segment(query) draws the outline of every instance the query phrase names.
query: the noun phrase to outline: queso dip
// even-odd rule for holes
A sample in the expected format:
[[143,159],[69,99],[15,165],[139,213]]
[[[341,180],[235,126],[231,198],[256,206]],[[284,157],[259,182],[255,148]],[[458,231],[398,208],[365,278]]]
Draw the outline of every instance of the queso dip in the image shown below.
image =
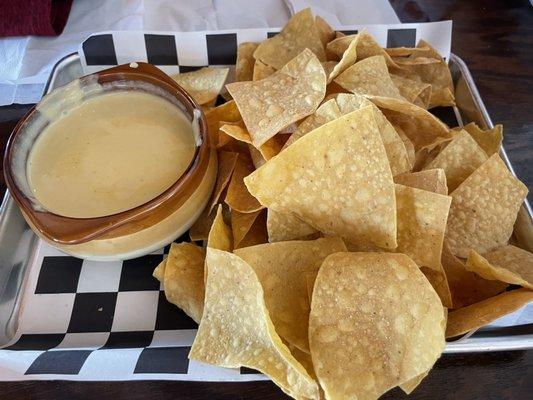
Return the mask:
[[185,171],[194,157],[196,145],[192,124],[185,114],[176,106],[161,97],[141,91],[115,91],[90,98],[63,113],[46,127],[34,144],[28,158],[27,172],[29,184],[34,196],[49,211],[66,217],[81,218],[99,217],[118,213],[139,206],[156,197],[170,187]]

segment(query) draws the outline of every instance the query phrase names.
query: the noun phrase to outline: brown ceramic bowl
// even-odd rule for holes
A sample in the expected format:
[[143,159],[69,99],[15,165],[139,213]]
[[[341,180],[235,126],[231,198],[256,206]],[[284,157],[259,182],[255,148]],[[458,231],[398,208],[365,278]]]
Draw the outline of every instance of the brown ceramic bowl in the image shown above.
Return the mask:
[[[30,110],[26,116],[17,124],[9,140],[4,157],[4,169],[5,179],[12,196],[20,207],[25,218],[37,234],[60,249],[83,258],[104,259],[128,258],[156,250],[158,246],[166,244],[189,228],[205,207],[212,189],[216,175],[216,153],[210,146],[205,117],[201,109],[186,91],[159,69],[147,63],[133,63],[112,68],[81,78],[70,85],[79,85],[83,88],[88,88],[96,82],[104,87],[104,92],[115,90],[142,90],[163,96],[182,110],[192,121],[196,118],[201,139],[191,163],[182,175],[165,191],[150,201],[137,207],[116,214],[94,218],[71,218],[48,212],[32,194],[27,179],[26,169],[27,159],[33,144],[49,121],[39,110],[39,105]],[[141,233],[173,216],[174,223],[181,224],[156,235],[157,239]],[[142,237],[131,246],[117,248],[113,244],[113,238],[123,242],[136,237]],[[68,85],[51,93],[61,101],[62,91],[68,90]],[[188,212],[179,219],[176,214],[185,206]],[[94,248],[98,241],[105,244],[104,249],[99,250]],[[89,89],[86,95],[91,96]],[[51,96],[47,95],[42,101]]]

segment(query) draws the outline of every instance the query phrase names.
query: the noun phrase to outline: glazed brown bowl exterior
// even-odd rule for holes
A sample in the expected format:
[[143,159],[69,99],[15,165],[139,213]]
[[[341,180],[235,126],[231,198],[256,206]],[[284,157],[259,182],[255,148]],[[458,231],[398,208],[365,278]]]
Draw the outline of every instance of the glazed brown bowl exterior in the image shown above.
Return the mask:
[[134,88],[134,82],[152,85],[162,90],[176,100],[178,105],[192,122],[196,115],[201,141],[190,164],[183,174],[165,191],[153,199],[139,206],[117,214],[94,218],[71,218],[52,213],[35,206],[35,201],[20,186],[15,176],[15,169],[21,167],[14,164],[15,152],[29,151],[31,147],[22,150],[21,144],[29,124],[42,117],[36,107],[32,108],[16,126],[9,139],[4,157],[4,173],[7,186],[29,224],[49,241],[61,244],[71,245],[84,243],[96,239],[106,239],[131,234],[154,225],[176,211],[194,192],[206,173],[211,152],[205,116],[199,107],[188,93],[166,74],[151,64],[138,62],[127,65],[122,65],[80,78],[80,83],[84,85],[97,80],[99,84],[116,83],[124,90],[138,90]]

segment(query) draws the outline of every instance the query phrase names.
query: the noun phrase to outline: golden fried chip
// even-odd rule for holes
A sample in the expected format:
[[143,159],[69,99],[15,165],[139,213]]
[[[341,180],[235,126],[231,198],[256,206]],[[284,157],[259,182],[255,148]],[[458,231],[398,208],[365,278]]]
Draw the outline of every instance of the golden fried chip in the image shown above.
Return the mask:
[[312,362],[310,354],[301,350],[296,347],[291,345],[284,342],[288,347],[290,351],[293,356],[306,370],[311,377],[316,381],[316,376]]
[[231,226],[234,240],[234,244],[235,248],[239,248],[241,242],[245,237],[252,227],[255,221],[259,215],[262,211],[260,210],[255,212],[249,213],[242,213],[232,209],[231,216]]
[[474,139],[478,144],[485,152],[489,156],[499,152],[502,144],[503,138],[503,126],[499,124],[495,126],[491,129],[483,130],[477,126],[478,125],[473,122],[464,126],[463,129],[467,131]]
[[396,47],[394,48],[384,48],[385,51],[392,57],[408,57],[412,55],[418,55],[427,54],[428,47]]
[[211,143],[217,144],[218,140],[218,132],[221,121],[232,122],[236,122],[242,119],[234,100],[225,103],[210,110],[205,113],[205,115],[207,122],[209,135],[211,139]]
[[398,67],[392,59],[387,53],[373,38],[370,34],[364,30],[358,34],[346,36],[342,36],[328,43],[326,48],[328,53],[333,55],[340,59],[350,45],[352,41],[356,40],[357,42],[356,48],[357,56],[357,62],[373,56],[383,56],[387,65],[391,67]]
[[533,290],[533,254],[527,251],[511,245],[506,245],[482,256],[473,250],[470,251],[466,264],[466,268],[471,271],[476,273],[482,277],[489,280],[497,280],[508,283],[522,286],[529,289]]
[[454,337],[486,325],[503,316],[519,309],[533,300],[533,291],[525,289],[519,289],[517,290],[509,291],[482,301],[450,312],[448,316],[448,321],[446,329],[446,338]]
[[357,58],[357,50],[358,38],[361,36],[356,36],[356,38],[350,42],[348,46],[344,52],[343,52],[339,62],[335,64],[332,70],[327,74],[328,78],[328,83],[332,82],[334,79],[354,64]]
[[326,47],[327,43],[335,39],[335,32],[327,22],[321,17],[317,15],[316,17],[315,15],[315,24],[321,41],[324,49]]
[[245,182],[250,192],[265,206],[281,213],[294,213],[301,219],[317,229],[329,235],[341,236],[348,242],[373,244],[385,248],[396,248],[396,212],[393,180],[386,154],[371,107],[366,107],[343,116],[316,129],[298,140],[264,165],[245,178]]
[[276,212],[272,209],[268,209],[267,218],[267,227],[269,242],[277,242],[307,238],[318,233],[316,229],[300,219],[295,214],[284,214]]
[[229,71],[229,68],[212,67],[205,67],[195,71],[177,74],[171,76],[174,80],[190,94],[197,103],[201,105],[209,102],[215,100],[223,87]]
[[172,243],[165,265],[163,282],[165,295],[168,301],[180,308],[196,322],[199,323],[202,317],[204,298],[204,271],[205,249],[194,244],[185,242],[181,243]]
[[427,109],[429,105],[431,93],[432,88],[430,84],[424,83],[418,80],[400,76],[395,74],[389,74],[393,82],[398,89],[401,96],[408,100],[410,102],[422,108]]
[[393,176],[410,170],[411,164],[404,144],[402,139],[392,125],[388,121],[381,111],[371,102],[363,96],[355,94],[345,94],[341,93],[335,97],[342,115],[358,109],[369,106],[373,109],[374,115],[388,158]]
[[282,69],[262,80],[251,82],[239,82],[228,84],[226,87],[236,102],[253,142],[256,147],[260,146],[277,133],[292,123],[314,112],[322,100],[325,94],[326,77],[323,68],[318,60],[312,52],[307,49],[288,62]]
[[276,69],[280,69],[304,50],[308,49],[315,54],[319,61],[326,61],[324,48],[310,8],[307,8],[293,15],[284,27],[282,31],[273,37],[266,40],[261,43],[254,53],[254,58]]
[[334,61],[326,61],[321,63],[326,75],[328,78],[328,82],[330,82],[330,80],[329,78],[335,68],[338,64],[338,62]]
[[221,151],[218,154],[218,171],[217,178],[210,202],[209,212],[211,212],[216,204],[218,203],[221,195],[224,190],[229,183],[231,176],[236,165],[236,162],[238,157],[238,153]]
[[189,236],[192,241],[207,240],[208,236],[210,230],[216,215],[216,210],[212,209],[211,212],[207,206],[202,213],[189,229]]
[[439,297],[443,306],[447,308],[453,308],[452,297],[451,292],[444,269],[440,264],[437,269],[421,266],[420,269],[424,274],[432,286]]
[[398,184],[436,193],[443,195],[447,195],[448,191],[446,179],[446,176],[443,169],[438,168],[434,169],[428,169],[424,171],[400,174],[394,177],[394,182]]
[[417,388],[424,378],[428,375],[429,371],[427,371],[405,382],[398,386],[407,394],[411,393]]
[[206,259],[209,271],[207,279],[203,317],[189,355],[189,359],[231,368],[244,366],[258,370],[266,375],[286,393],[295,398],[318,399],[318,385],[308,374],[303,366],[293,357],[276,332],[266,309],[262,287],[257,276],[252,268],[236,255],[208,247]]
[[341,116],[341,113],[335,99],[331,99],[321,104],[313,114],[303,120],[293,134],[289,138],[284,146],[285,148],[301,137],[320,126]]
[[272,67],[265,64],[258,60],[255,60],[255,62],[253,70],[252,80],[254,81],[258,81],[264,79],[269,76],[276,72],[276,71],[277,70]]
[[496,295],[504,291],[508,285],[498,281],[485,280],[478,275],[467,270],[465,264],[459,259],[453,255],[446,240],[443,245],[442,264],[445,272],[452,297],[452,302],[453,308],[461,308]]
[[277,333],[290,344],[304,351],[309,352],[308,337],[308,318],[310,307],[308,300],[307,285],[304,274],[308,272],[317,272],[325,258],[332,253],[346,251],[346,247],[341,238],[323,238],[311,241],[291,241],[271,243],[234,250],[236,254],[249,264],[255,271],[263,287],[266,306]]
[[446,175],[447,184],[450,192],[452,192],[475,170],[489,158],[483,150],[476,142],[466,131],[462,130],[459,134],[458,133],[435,158],[423,168],[428,169],[442,168]]
[[451,137],[447,127],[441,121],[426,110],[404,100],[373,96],[370,100],[379,107],[390,122],[394,125],[400,127],[413,144],[416,151],[423,147],[434,143],[436,138],[442,138],[446,139]]
[[398,89],[390,77],[384,57],[380,55],[369,57],[352,65],[333,80],[342,87],[351,92],[368,96],[378,96],[395,98],[405,100],[400,94]]
[[316,373],[327,399],[375,399],[388,390],[429,371],[444,349],[445,312],[437,295],[416,264],[407,255],[386,253],[337,253],[327,257],[320,269],[315,283],[309,321],[309,337],[311,354]]
[[215,249],[227,251],[233,251],[233,239],[232,232],[230,228],[224,221],[223,214],[223,206],[219,205],[217,209],[215,217],[210,229],[207,240],[207,247],[215,248]]
[[397,184],[396,183],[397,229],[397,237],[398,246],[395,251],[408,255],[420,266],[425,266],[437,271],[441,271],[441,255],[448,213],[452,197]]
[[[238,123],[225,124],[220,127],[220,131],[224,132],[227,135],[237,140],[248,144],[252,144],[251,137],[245,126],[243,121],[236,122]],[[265,160],[268,160],[279,153],[282,147],[281,143],[278,137],[274,136],[268,140],[262,145],[258,149],[260,153]]]
[[400,127],[396,125],[392,124],[394,128],[402,140],[404,144],[409,162],[410,168],[412,170],[415,164],[416,160],[415,151],[414,146],[410,139],[408,138]]
[[152,274],[152,276],[156,278],[159,282],[163,282],[164,278],[164,273],[166,265],[166,259],[164,259],[164,260],[160,262],[156,268],[154,270]]
[[263,207],[250,193],[244,183],[244,178],[254,171],[254,167],[250,157],[248,155],[241,153],[238,157],[237,162],[228,187],[227,190],[225,201],[231,208],[240,212],[247,213],[255,212],[263,208]]
[[268,235],[266,225],[266,210],[262,210],[256,218],[251,227],[239,244],[236,248],[241,248],[253,246],[261,244],[268,243]]
[[260,151],[255,148],[252,144],[248,144],[248,148],[252,162],[255,168],[256,169],[262,166],[266,161]]
[[237,55],[235,67],[235,82],[244,81],[251,81],[253,78],[254,67],[255,61],[253,54],[259,45],[259,43],[251,42],[245,42],[239,44],[237,48]]
[[451,193],[452,201],[446,234],[452,253],[460,257],[467,257],[470,249],[482,254],[493,250],[506,244],[511,236],[518,211],[528,191],[527,187],[511,174],[498,154],[494,154],[468,177],[456,190]]

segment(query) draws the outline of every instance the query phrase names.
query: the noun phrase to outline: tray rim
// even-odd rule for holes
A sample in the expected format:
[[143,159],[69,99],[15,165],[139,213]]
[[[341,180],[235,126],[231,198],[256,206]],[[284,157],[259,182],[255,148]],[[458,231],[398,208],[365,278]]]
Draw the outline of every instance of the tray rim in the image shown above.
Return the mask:
[[[478,337],[475,335],[476,331],[472,331],[455,341],[447,342],[444,352],[446,354],[483,352],[492,351],[501,351],[524,350],[533,349],[533,330],[531,334],[512,334],[496,336],[489,338]],[[450,61],[457,65],[465,81],[477,108],[483,118],[485,123],[489,129],[494,127],[493,123],[480,95],[476,85],[466,63],[458,56],[454,53],[450,53]],[[80,62],[80,57],[78,52],[73,52],[59,59],[54,65],[44,88],[43,95],[50,92],[54,82],[60,72],[61,68],[73,62]],[[5,212],[13,200],[7,188],[0,206],[0,220],[7,218]],[[516,173],[506,152],[503,145],[500,147],[500,154],[506,165],[516,178]],[[530,204],[526,196],[523,204],[527,212],[530,219],[533,219],[533,212]],[[487,332],[487,330],[482,330],[479,332]],[[20,303],[20,298],[15,300]]]

